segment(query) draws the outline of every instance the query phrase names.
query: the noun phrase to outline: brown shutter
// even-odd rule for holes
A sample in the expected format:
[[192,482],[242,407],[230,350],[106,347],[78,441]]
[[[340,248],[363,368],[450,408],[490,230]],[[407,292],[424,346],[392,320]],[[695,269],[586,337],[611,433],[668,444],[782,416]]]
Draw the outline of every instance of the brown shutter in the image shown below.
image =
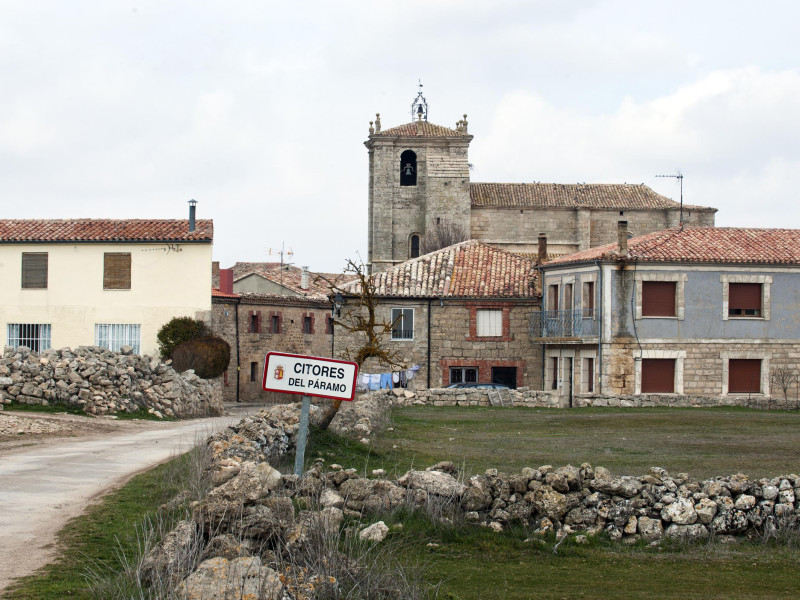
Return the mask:
[[674,393],[675,359],[642,359],[642,378],[641,393]]
[[27,289],[46,289],[48,284],[48,253],[28,253],[22,252],[22,259],[21,268],[22,274],[21,287]]
[[104,262],[103,289],[112,289],[127,290],[131,289],[131,253],[104,253]]
[[[594,309],[594,281],[583,282],[583,289],[582,287],[583,294],[582,303],[582,307],[585,311],[589,311]],[[591,316],[590,314],[585,316]]]
[[250,311],[248,312],[247,323],[247,333],[252,333],[253,331],[253,319],[254,311]]
[[754,315],[758,317],[761,313],[762,284],[758,283],[729,283],[729,314]]
[[729,372],[728,389],[729,393],[761,393],[761,359],[729,359]]
[[256,311],[255,326],[255,332],[257,333],[261,333],[262,327],[262,320],[261,311]]
[[642,316],[663,316],[672,317],[676,316],[675,304],[676,286],[676,282],[642,281]]
[[559,309],[558,302],[558,285],[550,285],[548,287],[547,310],[551,311]]

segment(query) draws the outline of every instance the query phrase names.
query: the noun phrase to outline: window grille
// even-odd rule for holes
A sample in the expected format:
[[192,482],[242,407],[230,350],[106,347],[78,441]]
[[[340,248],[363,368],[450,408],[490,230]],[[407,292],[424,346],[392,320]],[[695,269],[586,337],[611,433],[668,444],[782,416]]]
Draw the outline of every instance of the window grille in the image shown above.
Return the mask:
[[122,346],[132,346],[134,354],[140,354],[140,349],[141,325],[137,324],[95,324],[95,344],[100,347],[108,349],[112,351],[119,352]]
[[410,308],[393,308],[391,312],[392,324],[391,340],[412,340],[414,337],[414,310]]
[[8,345],[16,349],[21,346],[25,346],[38,353],[51,347],[51,324],[7,324],[7,333]]

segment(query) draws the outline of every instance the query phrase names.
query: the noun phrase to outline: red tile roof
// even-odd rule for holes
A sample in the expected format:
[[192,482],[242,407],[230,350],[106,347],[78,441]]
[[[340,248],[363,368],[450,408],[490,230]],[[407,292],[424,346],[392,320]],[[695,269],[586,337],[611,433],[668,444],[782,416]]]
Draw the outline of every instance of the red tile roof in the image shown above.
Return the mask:
[[[534,260],[473,240],[469,240],[405,262],[372,276],[378,294],[383,296],[410,297],[531,298],[538,296],[535,288],[536,272]],[[359,286],[355,281],[342,287],[346,291],[357,294]]]
[[326,279],[336,283],[347,281],[353,278],[352,275],[346,275],[339,273],[323,273],[309,272],[309,289],[304,291],[301,287],[301,281],[302,269],[293,265],[283,265],[283,271],[280,263],[262,262],[238,262],[232,267],[234,282],[252,274],[256,274],[285,287],[301,295],[321,295],[327,297],[329,289]]
[[[471,203],[473,207],[556,208],[637,209],[679,209],[679,203],[657,193],[643,184],[566,184],[544,183],[470,183]],[[717,210],[706,207],[684,205],[685,210]]]
[[48,219],[46,220],[0,220],[0,243],[49,242],[211,242],[213,238],[213,220],[197,220],[195,232],[188,232],[188,220],[86,219]]
[[[716,228],[704,227],[700,228],[672,228],[628,239],[629,256],[640,261],[734,264],[780,264],[795,265],[800,264],[800,229]],[[617,258],[617,244],[613,243],[557,258],[547,263],[543,267],[601,260],[613,260]]]
[[442,137],[465,136],[470,136],[465,132],[438,125],[424,121],[415,121],[413,122],[393,127],[371,135],[371,136],[382,136],[387,137],[410,136]]
[[218,288],[212,288],[212,298],[239,298],[240,295],[236,293],[228,294],[230,293],[220,291]]

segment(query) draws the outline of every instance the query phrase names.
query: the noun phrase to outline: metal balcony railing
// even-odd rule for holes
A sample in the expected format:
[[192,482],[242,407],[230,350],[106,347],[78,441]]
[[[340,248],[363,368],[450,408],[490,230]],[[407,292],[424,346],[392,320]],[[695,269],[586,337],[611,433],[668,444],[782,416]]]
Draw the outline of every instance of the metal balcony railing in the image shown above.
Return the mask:
[[530,337],[535,338],[576,338],[597,337],[599,329],[598,320],[599,315],[597,310],[556,310],[552,311],[542,311],[532,313],[530,319]]

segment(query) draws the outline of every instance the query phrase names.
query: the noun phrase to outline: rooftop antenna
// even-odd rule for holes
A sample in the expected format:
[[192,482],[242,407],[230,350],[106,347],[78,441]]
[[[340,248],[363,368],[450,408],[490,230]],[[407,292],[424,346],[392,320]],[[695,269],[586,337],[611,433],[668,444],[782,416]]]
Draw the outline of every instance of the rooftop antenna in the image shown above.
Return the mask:
[[679,180],[680,186],[680,213],[679,224],[682,229],[684,224],[683,215],[683,179],[684,177],[680,170],[677,170],[677,174],[661,175],[655,175],[655,177],[666,178],[674,178]]
[[268,249],[268,256],[276,255],[280,255],[280,284],[283,285],[283,277],[284,267],[294,264],[292,263],[284,261],[284,257],[293,257],[293,252],[291,248],[287,250],[285,248],[285,242],[282,241],[282,244],[280,250],[271,248]]
[[420,78],[419,83],[419,88],[418,95],[412,103],[411,111],[412,121],[415,119],[419,121],[428,120],[428,104],[422,92],[423,85]]

